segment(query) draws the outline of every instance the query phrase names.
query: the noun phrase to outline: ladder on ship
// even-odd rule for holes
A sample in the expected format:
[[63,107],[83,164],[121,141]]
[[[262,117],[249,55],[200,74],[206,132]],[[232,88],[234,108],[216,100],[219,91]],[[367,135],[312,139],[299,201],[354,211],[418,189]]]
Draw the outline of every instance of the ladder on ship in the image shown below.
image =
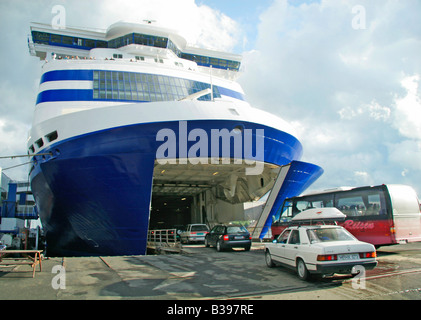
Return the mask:
[[268,217],[275,216],[281,208],[285,199],[301,194],[305,190],[316,180],[322,175],[323,169],[316,165],[309,163],[298,161],[293,161],[287,165],[282,166],[275,181],[274,185],[271,190],[265,205],[252,233],[253,240],[260,240],[265,233],[270,230],[271,226],[268,222]]
[[276,199],[283,184],[290,168],[291,164],[285,165],[287,166],[282,166],[275,181],[274,185],[271,190],[263,209],[257,222],[253,230],[252,235],[252,240],[256,240],[260,239],[260,236],[263,230],[266,223],[268,217],[271,212]]

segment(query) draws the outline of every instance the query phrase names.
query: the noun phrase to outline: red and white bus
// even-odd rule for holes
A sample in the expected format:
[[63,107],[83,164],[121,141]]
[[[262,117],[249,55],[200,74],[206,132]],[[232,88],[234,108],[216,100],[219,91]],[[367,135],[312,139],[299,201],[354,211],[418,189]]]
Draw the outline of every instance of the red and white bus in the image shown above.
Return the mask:
[[272,224],[272,236],[276,237],[288,226],[291,219],[297,214],[305,210],[312,208],[335,207],[347,216],[345,220],[337,223],[349,231],[359,240],[378,246],[421,241],[421,218],[420,203],[414,189],[404,185],[382,185],[354,188],[344,188],[324,191],[286,199],[282,207],[280,218]]

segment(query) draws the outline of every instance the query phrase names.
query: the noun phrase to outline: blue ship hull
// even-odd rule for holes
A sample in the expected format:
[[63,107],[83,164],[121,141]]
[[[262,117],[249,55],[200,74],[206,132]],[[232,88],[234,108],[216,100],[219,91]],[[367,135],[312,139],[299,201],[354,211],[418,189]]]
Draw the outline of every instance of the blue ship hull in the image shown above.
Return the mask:
[[[155,140],[160,129],[167,128],[178,134],[179,122],[175,121],[133,125],[103,130],[61,141],[47,148],[42,152],[51,152],[53,156],[36,156],[33,160],[33,167],[30,174],[32,190],[36,199],[42,223],[46,232],[49,256],[116,255],[146,255],[147,237],[149,224],[154,162],[155,164],[157,149],[163,142]],[[296,138],[284,132],[258,124],[229,120],[196,120],[187,122],[189,130],[199,128],[206,131],[209,137],[212,129],[229,129],[240,126],[246,129],[251,129],[255,140],[256,129],[264,129],[264,152],[258,156],[256,150],[252,151],[264,162],[279,165],[284,165],[300,158],[302,153],[302,146]],[[195,143],[190,141],[187,148]]]

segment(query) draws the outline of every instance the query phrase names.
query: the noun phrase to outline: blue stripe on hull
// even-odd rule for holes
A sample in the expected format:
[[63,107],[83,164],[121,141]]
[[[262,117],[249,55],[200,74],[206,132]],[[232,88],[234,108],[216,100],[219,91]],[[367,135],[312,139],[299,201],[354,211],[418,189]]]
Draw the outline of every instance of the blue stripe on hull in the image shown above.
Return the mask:
[[42,75],[40,82],[40,84],[50,81],[92,81],[93,79],[93,70],[82,70],[74,69],[76,70],[70,69],[72,70],[56,70],[47,72]]
[[[41,220],[47,232],[48,255],[120,255],[145,254],[150,208],[153,169],[157,148],[164,142],[156,141],[157,132],[164,127],[178,133],[179,122],[167,122],[135,125],[111,129],[84,135],[60,142],[42,152],[52,151],[55,155],[44,160],[40,157],[36,157],[36,163],[31,173],[31,185],[40,213]],[[247,129],[252,129],[254,135],[257,129],[265,129],[264,151],[260,156],[268,163],[283,165],[301,157],[302,149],[300,142],[289,134],[263,126],[245,122],[222,120],[202,121],[187,121],[188,130],[199,128],[206,131],[209,137],[212,129],[232,129],[240,125]],[[188,148],[196,142],[188,143]]]

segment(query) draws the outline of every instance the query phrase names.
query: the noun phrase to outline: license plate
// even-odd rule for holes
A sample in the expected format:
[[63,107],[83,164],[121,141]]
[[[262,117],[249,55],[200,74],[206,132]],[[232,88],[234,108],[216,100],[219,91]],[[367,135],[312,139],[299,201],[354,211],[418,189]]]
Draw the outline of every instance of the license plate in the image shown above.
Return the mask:
[[204,234],[202,233],[197,233],[198,236],[202,236]]
[[238,240],[243,239],[245,238],[242,236],[235,236],[234,239]]
[[359,254],[341,254],[343,255],[338,255],[338,260],[344,261],[353,260],[358,260],[359,258]]

